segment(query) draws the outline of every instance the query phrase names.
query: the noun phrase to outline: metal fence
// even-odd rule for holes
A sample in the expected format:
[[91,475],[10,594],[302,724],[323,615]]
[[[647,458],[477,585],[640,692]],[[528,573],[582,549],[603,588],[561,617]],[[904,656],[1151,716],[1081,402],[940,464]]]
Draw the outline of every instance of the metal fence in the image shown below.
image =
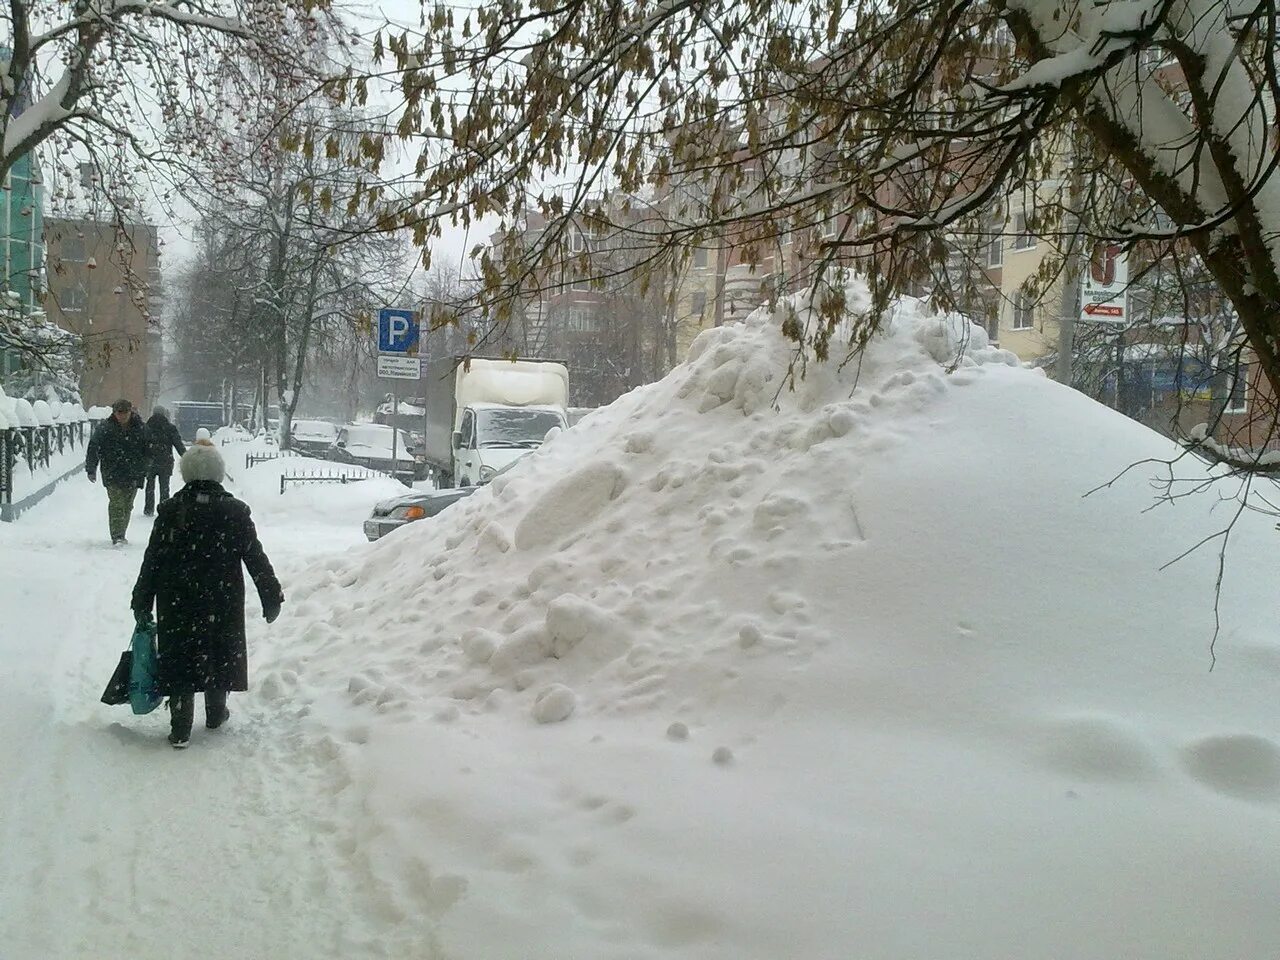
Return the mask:
[[351,469],[320,471],[312,471],[304,473],[283,474],[280,478],[280,494],[283,495],[288,484],[323,483],[340,483],[344,484],[387,476],[377,471],[357,468]]
[[277,450],[277,451],[258,453],[247,453],[245,457],[245,463],[246,469],[250,469],[257,464],[288,457],[299,457],[303,455],[294,450]]
[[85,446],[92,426],[89,422],[79,421],[36,427],[19,427],[0,430],[0,504],[11,505],[16,477],[24,470],[33,475],[39,470],[51,467],[53,457]]

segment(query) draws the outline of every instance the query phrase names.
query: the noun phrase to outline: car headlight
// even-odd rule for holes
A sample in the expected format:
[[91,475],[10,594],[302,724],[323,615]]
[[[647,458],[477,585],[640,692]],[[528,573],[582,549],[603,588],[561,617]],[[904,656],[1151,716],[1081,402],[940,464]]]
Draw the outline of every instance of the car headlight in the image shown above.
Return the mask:
[[486,482],[490,480],[495,476],[497,472],[495,468],[488,466],[481,466],[479,473],[479,478],[481,482]]
[[399,519],[409,521],[423,519],[426,515],[425,508],[417,504],[398,507],[393,510],[390,515],[393,519]]

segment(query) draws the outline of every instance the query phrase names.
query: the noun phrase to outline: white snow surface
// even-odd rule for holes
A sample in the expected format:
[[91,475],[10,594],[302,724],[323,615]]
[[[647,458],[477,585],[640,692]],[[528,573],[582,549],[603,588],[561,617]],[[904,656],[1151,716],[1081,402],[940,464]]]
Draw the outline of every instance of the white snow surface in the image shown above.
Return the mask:
[[405,917],[431,917],[416,942],[408,924],[402,950],[431,942],[443,957],[1011,958],[1260,956],[1275,942],[1280,751],[1274,693],[1280,658],[1271,623],[1269,575],[1274,533],[1249,517],[1236,532],[1216,669],[1210,674],[1213,564],[1209,553],[1157,570],[1221,522],[1204,499],[1143,513],[1152,500],[1148,468],[1085,500],[1082,495],[1140,457],[1172,455],[1167,440],[1011,363],[980,331],[904,308],[858,366],[813,365],[792,390],[782,376],[794,354],[768,314],[702,335],[687,364],[551,440],[515,471],[439,516],[312,569],[258,668],[268,699],[309,711],[352,816],[363,819],[365,865]]
[[[217,953],[286,958],[824,960],[1206,960],[1271,956],[1279,937],[1280,756],[1271,520],[1246,513],[1233,533],[1215,670],[1209,672],[1216,556],[1199,552],[1161,572],[1159,567],[1225,522],[1213,494],[1150,508],[1152,465],[1085,499],[1132,462],[1176,452],[1154,433],[1012,363],[980,333],[907,305],[859,363],[813,365],[792,390],[783,377],[795,354],[767,313],[701,335],[688,363],[551,439],[487,489],[373,544],[356,546],[363,484],[330,488],[343,504],[319,511],[320,490],[300,491],[299,508],[269,489],[274,463],[236,472],[289,596],[281,620],[265,628],[250,601],[251,695],[232,698],[232,726],[173,756],[162,744],[163,721],[94,706],[128,624],[106,601],[113,589],[123,612],[134,570],[100,549],[101,574],[59,564],[56,583],[95,583],[87,598],[68,597],[42,633],[41,540],[0,541],[0,557],[22,547],[37,560],[0,584],[0,600],[26,611],[0,644],[8,662],[29,662],[31,637],[73,637],[0,690],[0,758],[19,786],[0,789],[0,940],[22,957],[199,957]],[[65,536],[67,491],[52,497],[48,537]],[[1178,475],[1204,476],[1188,459]]]
[[71,471],[85,464],[86,444],[79,444],[58,452],[55,448],[51,455],[48,467],[40,466],[34,469],[23,460],[17,460],[14,465],[12,499],[16,501],[20,501]]
[[32,404],[24,398],[15,398],[13,407],[16,423],[19,427],[36,427],[41,425],[36,415]]
[[42,399],[37,399],[32,405],[33,414],[39,426],[49,426],[53,424],[54,420],[53,412],[48,402]]

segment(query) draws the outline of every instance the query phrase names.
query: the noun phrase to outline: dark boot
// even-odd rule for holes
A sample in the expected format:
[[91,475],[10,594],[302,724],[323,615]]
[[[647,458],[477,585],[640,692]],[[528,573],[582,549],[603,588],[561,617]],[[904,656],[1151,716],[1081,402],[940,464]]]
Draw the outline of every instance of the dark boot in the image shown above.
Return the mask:
[[171,715],[171,732],[168,739],[170,744],[177,749],[185,748],[189,742],[194,716],[194,694],[189,693],[169,696],[169,707]]
[[226,705],[228,693],[227,691],[215,691],[211,690],[204,693],[206,716],[206,728],[212,730],[218,728],[226,722],[230,715]]

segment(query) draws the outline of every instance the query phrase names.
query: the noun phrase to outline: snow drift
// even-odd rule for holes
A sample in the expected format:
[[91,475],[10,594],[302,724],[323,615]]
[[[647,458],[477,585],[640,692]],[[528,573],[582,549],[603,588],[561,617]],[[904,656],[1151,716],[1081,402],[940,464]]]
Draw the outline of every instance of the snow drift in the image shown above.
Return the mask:
[[1060,958],[1236,958],[1271,954],[1280,931],[1277,915],[1280,766],[1275,701],[1280,655],[1273,631],[1270,524],[1246,514],[1234,533],[1216,670],[1209,673],[1215,556],[1198,553],[1161,573],[1159,567],[1229,519],[1205,496],[1152,509],[1151,465],[1085,499],[1134,460],[1171,456],[1167,440],[1019,366],[975,329],[907,302],[857,363],[814,365],[790,383],[794,352],[767,311],[700,336],[686,364],[552,439],[515,470],[442,514],[309,571],[255,665],[262,709],[294,712],[315,775],[333,784],[332,836],[319,839],[378,890],[396,934],[354,931],[349,948],[456,958]]

